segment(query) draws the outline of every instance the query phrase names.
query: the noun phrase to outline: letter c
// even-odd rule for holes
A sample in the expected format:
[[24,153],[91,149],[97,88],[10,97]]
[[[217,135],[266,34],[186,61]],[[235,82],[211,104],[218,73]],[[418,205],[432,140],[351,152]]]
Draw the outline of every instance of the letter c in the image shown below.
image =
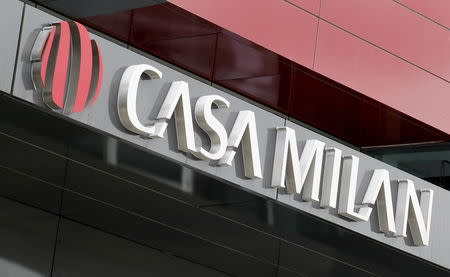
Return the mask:
[[134,65],[127,68],[122,76],[119,87],[117,106],[118,110],[119,118],[124,127],[130,131],[141,135],[150,136],[155,133],[155,126],[144,126],[138,119],[136,106],[138,86],[140,81],[141,75],[145,74],[152,79],[158,79],[162,78],[162,73],[152,66],[145,64]]

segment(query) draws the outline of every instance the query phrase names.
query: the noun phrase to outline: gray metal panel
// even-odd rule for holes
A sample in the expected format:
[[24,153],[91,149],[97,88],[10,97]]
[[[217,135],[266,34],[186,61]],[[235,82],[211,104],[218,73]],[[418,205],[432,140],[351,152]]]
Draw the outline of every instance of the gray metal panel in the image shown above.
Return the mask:
[[[104,75],[102,91],[96,103],[81,113],[69,115],[72,119],[118,137],[126,141],[140,146],[147,150],[187,165],[223,179],[252,191],[276,199],[276,190],[264,187],[269,185],[272,166],[272,156],[274,151],[275,127],[284,126],[285,122],[282,118],[208,85],[106,40],[93,35],[99,44],[104,58]],[[238,110],[251,110],[255,112],[258,126],[259,142],[264,174],[264,181],[250,181],[240,177],[242,171],[239,152],[232,168],[217,168],[204,161],[199,161],[178,151],[176,147],[175,125],[171,122],[164,139],[148,139],[132,134],[123,128],[118,119],[116,103],[119,82],[122,74],[128,65],[147,63],[161,70],[163,74],[162,80],[141,81],[137,110],[141,121],[148,123],[153,121],[172,81],[184,80],[189,83],[192,107],[194,107],[195,101],[200,95],[219,94],[231,101],[231,106],[229,111],[214,110],[214,114],[224,123],[229,132]],[[408,178],[416,182],[416,188],[431,188],[435,190],[430,247],[413,247],[409,239],[397,238],[388,238],[378,231],[376,218],[372,215],[371,222],[351,222],[337,216],[336,211],[317,208],[317,205],[292,199],[292,196],[280,194],[278,200],[286,205],[299,209],[387,244],[438,264],[450,268],[450,260],[447,255],[450,243],[447,233],[450,228],[450,222],[446,213],[450,208],[450,193],[431,184],[374,159],[289,121],[287,125],[297,131],[297,139],[301,142],[309,138],[320,139],[329,146],[334,146],[343,150],[346,155],[352,154],[361,158],[358,193],[356,201],[360,203],[364,191],[368,184],[368,180],[373,169],[384,168],[390,171],[392,179]],[[17,67],[17,74],[14,95],[42,106],[40,95],[32,90],[28,57],[33,42],[41,25],[57,21],[56,18],[34,8],[27,7],[23,31],[23,36],[20,53],[20,61]],[[209,140],[203,132],[197,129],[197,138],[206,144]],[[394,198],[396,193],[397,185],[393,182]]]
[[58,240],[59,241],[56,251],[57,255],[52,276],[59,277],[83,276],[86,277],[90,276],[97,277],[106,276],[111,277],[138,276],[176,276],[180,275],[188,277],[218,277],[227,275],[206,267],[188,261],[160,251],[131,242],[113,235],[102,232],[79,224],[68,220],[62,219],[60,225]]
[[22,14],[24,3],[17,0],[2,0],[0,12],[0,33],[2,37],[0,45],[0,90],[6,92],[10,93],[13,78],[14,66],[16,57]]
[[57,225],[57,217],[48,213],[42,211],[16,202],[0,198],[0,276],[40,277],[50,276]]
[[72,18],[78,18],[92,16],[117,12],[124,10],[128,10],[160,4],[165,2],[168,0],[125,0],[127,1],[119,0],[79,0],[75,1],[71,0],[33,0],[37,3],[51,9],[59,12]]

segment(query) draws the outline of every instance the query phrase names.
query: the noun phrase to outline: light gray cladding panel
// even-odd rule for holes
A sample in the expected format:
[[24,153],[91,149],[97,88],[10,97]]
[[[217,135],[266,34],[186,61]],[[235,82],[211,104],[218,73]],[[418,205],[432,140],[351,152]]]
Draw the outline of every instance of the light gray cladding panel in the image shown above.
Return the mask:
[[17,0],[1,0],[0,19],[0,33],[2,37],[0,45],[0,90],[6,92],[10,93],[13,78],[14,66],[15,62],[20,30],[20,26],[22,18],[22,14],[24,3]]

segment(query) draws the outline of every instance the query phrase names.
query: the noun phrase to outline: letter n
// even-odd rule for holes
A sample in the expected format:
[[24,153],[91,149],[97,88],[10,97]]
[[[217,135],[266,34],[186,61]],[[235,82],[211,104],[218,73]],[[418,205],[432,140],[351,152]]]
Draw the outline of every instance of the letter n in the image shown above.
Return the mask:
[[406,237],[407,224],[409,224],[410,229],[414,245],[425,246],[429,244],[430,229],[431,225],[431,220],[433,197],[433,190],[420,190],[420,205],[413,181],[406,179],[408,180],[399,180],[396,214],[396,228],[397,232],[394,236],[401,236]]

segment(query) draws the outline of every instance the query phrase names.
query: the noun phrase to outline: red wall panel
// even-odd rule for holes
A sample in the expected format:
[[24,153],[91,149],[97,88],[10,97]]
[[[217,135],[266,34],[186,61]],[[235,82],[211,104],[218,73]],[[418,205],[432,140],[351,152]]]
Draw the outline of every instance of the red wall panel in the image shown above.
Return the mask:
[[375,1],[367,0],[322,0],[321,17],[354,34],[431,72],[447,80],[450,80],[450,31],[417,14],[390,0],[379,0]]
[[137,9],[133,11],[131,31],[130,34],[130,44],[134,46],[182,67],[211,81],[212,77],[218,29],[216,25],[189,13],[175,6],[163,4]]
[[450,28],[450,0],[395,0],[398,2],[419,13],[449,28]]
[[321,20],[319,25],[318,40],[316,55],[315,70],[322,74],[372,98],[445,132],[450,134],[450,110],[447,105],[450,101],[450,87],[449,83],[395,57]]
[[[195,73],[215,83],[235,91],[356,145],[361,146],[432,141],[448,139],[448,136],[430,126],[449,132],[449,113],[445,112],[448,101],[448,83],[362,40],[323,21],[320,25],[315,69],[319,74],[273,51],[172,4],[167,3],[120,13],[100,16],[84,19],[86,23],[111,35],[128,42],[132,45]],[[358,29],[354,21],[358,16],[352,15],[331,6],[337,13],[349,17],[344,20],[338,17],[342,24],[348,24],[348,28]],[[306,43],[316,43],[316,37],[305,38]],[[362,17],[358,24],[373,24]],[[258,21],[265,13],[251,15]],[[350,8],[355,6],[346,6],[354,0],[348,0],[342,8]],[[291,9],[301,10],[290,3]],[[294,27],[291,34],[296,35]]]
[[301,69],[296,68],[293,73],[292,92],[289,111],[289,115],[337,137],[359,146],[368,146],[413,143],[443,140],[449,137],[419,122],[365,96],[336,83],[329,79],[325,79],[316,73],[306,72]]
[[223,30],[218,37],[215,63],[213,81],[243,94],[276,109],[287,112],[291,80],[291,66],[292,62],[266,49],[227,31]]
[[320,11],[320,7],[321,3],[319,2],[322,0],[284,0],[286,1],[293,4],[294,5],[304,9],[318,16]]
[[128,10],[115,13],[101,15],[79,19],[78,20],[82,23],[90,26],[96,29],[122,41],[128,42],[129,38],[129,33],[130,29],[131,21],[132,10]]
[[133,10],[133,18],[132,22],[133,35],[147,37],[148,40],[155,40],[174,39],[184,37],[189,37],[213,34],[217,32],[217,28],[216,25],[201,18],[193,15],[173,5],[167,4],[163,4],[161,5],[155,5],[143,8]]
[[314,16],[298,8],[283,0],[229,0],[225,1],[197,0],[172,0],[171,2],[220,26],[254,42],[298,63],[310,68],[312,67],[314,52],[318,19]]

